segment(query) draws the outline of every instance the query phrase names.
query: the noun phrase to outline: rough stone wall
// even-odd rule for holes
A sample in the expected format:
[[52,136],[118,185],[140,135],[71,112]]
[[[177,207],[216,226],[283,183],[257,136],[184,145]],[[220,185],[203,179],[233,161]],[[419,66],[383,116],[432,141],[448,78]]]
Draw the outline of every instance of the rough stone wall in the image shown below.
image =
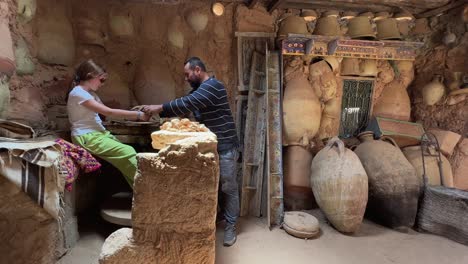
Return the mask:
[[[182,1],[178,4],[144,3],[133,2],[77,0],[58,1],[54,0],[29,1],[17,0],[6,0],[9,7],[10,28],[15,48],[24,42],[34,69],[27,73],[16,73],[9,81],[11,93],[11,102],[8,114],[8,118],[28,123],[35,128],[69,129],[67,118],[57,118],[57,113],[48,111],[56,105],[66,105],[66,97],[72,78],[73,70],[81,61],[90,58],[103,65],[110,74],[109,82],[99,92],[103,101],[111,107],[127,108],[140,103],[136,95],[135,87],[140,78],[136,73],[147,66],[149,60],[161,70],[154,72],[155,76],[161,75],[156,81],[156,85],[147,80],[143,80],[144,91],[140,98],[146,98],[158,93],[158,79],[167,80],[161,84],[164,88],[168,82],[173,90],[172,97],[181,96],[191,89],[184,80],[183,69],[183,61],[191,56],[201,57],[206,63],[209,72],[225,83],[229,96],[231,105],[234,106],[236,87],[236,51],[234,47],[234,22],[245,17],[251,13],[237,12],[238,3],[225,3],[225,12],[223,16],[217,17],[210,11],[211,1]],[[34,3],[35,7],[30,19],[24,19],[24,14],[18,13],[18,6],[25,3]],[[51,49],[57,42],[68,48],[60,48],[54,59],[43,49]],[[73,43],[67,45],[64,38],[54,42],[57,35],[71,34]],[[51,29],[49,25],[52,18],[68,26]],[[243,24],[249,25],[264,24],[256,21],[251,21]],[[73,58],[72,64],[66,62],[68,58]],[[262,9],[263,16],[267,16],[267,11]],[[63,106],[59,112],[65,112]],[[244,31],[252,28],[243,27]],[[259,30],[266,29],[260,26]]]
[[[412,118],[417,122],[422,122],[425,128],[435,127],[455,132],[467,136],[468,130],[468,101],[466,98],[457,104],[453,105],[448,105],[446,101],[448,96],[444,96],[440,102],[433,106],[426,106],[422,101],[422,89],[426,84],[430,82],[435,73],[443,75],[445,80],[444,84],[447,87],[451,80],[451,73],[456,72],[462,72],[468,75],[468,33],[466,24],[463,20],[463,8],[457,8],[441,16],[428,19],[421,19],[416,22],[416,26],[412,32],[412,39],[425,42],[425,44],[415,62],[415,79],[409,88],[412,104]],[[455,37],[454,42],[450,42],[448,37]]]
[[100,260],[100,264],[133,263],[169,263],[173,264],[192,263],[215,263],[215,222],[219,177],[219,167],[214,134],[209,140],[204,139],[190,138],[176,141],[156,154],[146,153],[138,155],[138,173],[135,179],[132,218],[133,229],[120,229],[107,238],[102,250]]

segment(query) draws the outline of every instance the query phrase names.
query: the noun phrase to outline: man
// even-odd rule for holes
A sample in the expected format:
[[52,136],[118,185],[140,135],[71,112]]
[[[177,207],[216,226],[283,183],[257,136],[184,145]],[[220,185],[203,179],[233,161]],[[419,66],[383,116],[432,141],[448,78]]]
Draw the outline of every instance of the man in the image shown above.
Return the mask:
[[220,168],[220,178],[221,192],[223,197],[224,203],[221,207],[224,212],[224,217],[227,223],[224,234],[224,246],[232,246],[236,241],[236,229],[235,225],[239,214],[239,201],[238,184],[236,180],[236,172],[238,153],[238,142],[235,124],[232,115],[227,98],[227,93],[223,84],[214,78],[209,76],[206,70],[204,63],[197,57],[192,57],[184,63],[185,80],[190,84],[193,89],[190,94],[161,105],[151,105],[142,107],[143,112],[151,114],[158,114],[162,117],[180,116],[192,112],[196,120],[202,123],[217,135],[218,143],[218,149]]

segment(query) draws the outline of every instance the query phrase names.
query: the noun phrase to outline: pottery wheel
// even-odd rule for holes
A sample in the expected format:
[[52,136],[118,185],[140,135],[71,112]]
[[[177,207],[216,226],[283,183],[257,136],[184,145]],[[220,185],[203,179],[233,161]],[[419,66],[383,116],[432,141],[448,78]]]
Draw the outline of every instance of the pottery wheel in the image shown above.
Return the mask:
[[132,225],[131,221],[132,199],[132,193],[122,192],[113,195],[104,202],[101,208],[101,215],[104,220],[111,223],[122,226],[127,226],[131,227]]

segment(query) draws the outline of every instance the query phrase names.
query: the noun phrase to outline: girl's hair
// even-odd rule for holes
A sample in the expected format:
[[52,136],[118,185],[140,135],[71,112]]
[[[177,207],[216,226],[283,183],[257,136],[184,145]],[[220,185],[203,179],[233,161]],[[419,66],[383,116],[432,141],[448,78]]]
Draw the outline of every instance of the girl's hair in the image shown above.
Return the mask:
[[86,81],[105,73],[105,70],[100,66],[96,64],[93,60],[89,59],[81,63],[76,70],[74,76],[73,80],[71,89],[72,88],[76,86],[82,81]]

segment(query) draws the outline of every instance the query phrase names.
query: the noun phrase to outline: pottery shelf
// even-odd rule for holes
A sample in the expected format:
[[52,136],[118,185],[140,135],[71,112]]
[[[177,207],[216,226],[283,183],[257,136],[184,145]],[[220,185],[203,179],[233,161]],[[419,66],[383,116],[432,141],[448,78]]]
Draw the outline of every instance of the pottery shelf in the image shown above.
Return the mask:
[[304,55],[331,56],[351,58],[376,59],[393,60],[415,60],[417,54],[417,50],[425,44],[421,42],[393,41],[381,41],[361,40],[351,39],[343,37],[312,35],[307,35],[289,34],[288,37],[282,40],[282,55],[295,55],[300,56]]

